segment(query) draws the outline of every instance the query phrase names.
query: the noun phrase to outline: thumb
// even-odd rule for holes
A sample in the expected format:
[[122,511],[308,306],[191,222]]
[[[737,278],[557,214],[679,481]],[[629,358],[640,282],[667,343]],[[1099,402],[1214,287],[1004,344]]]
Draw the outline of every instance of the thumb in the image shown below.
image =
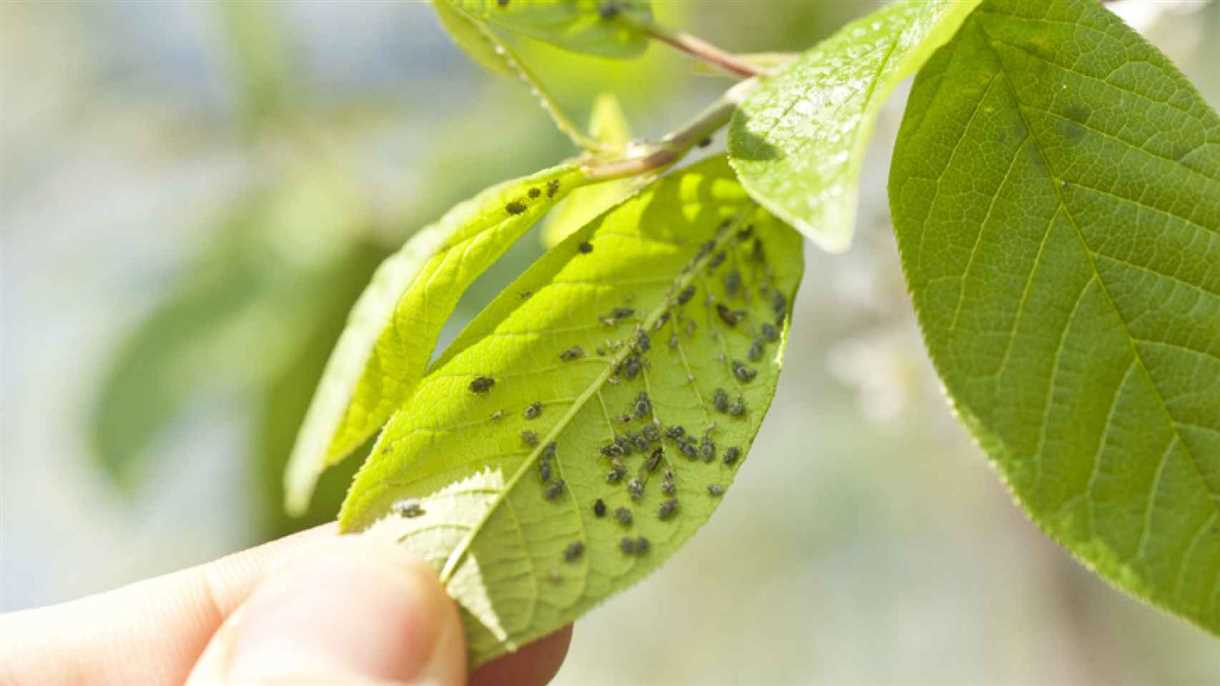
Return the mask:
[[271,573],[214,635],[188,680],[190,686],[280,683],[396,683],[442,685],[465,683],[465,646],[458,613],[430,567],[396,547],[352,537],[329,543]]

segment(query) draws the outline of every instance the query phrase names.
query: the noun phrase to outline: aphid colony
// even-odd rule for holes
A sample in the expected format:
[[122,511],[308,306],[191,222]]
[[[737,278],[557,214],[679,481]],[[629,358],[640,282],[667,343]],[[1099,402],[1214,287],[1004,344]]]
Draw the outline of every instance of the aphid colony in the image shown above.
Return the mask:
[[[519,215],[525,213],[528,209],[528,204],[525,198],[517,198],[506,203],[504,207],[505,212],[511,216]],[[546,183],[546,194],[548,198],[553,198],[560,188],[560,182],[556,179],[552,179]],[[541,197],[543,191],[537,187],[532,187],[528,189],[526,194],[530,200],[535,200]],[[497,4],[501,7],[505,7],[509,4],[508,0],[497,0]],[[591,252],[591,245],[588,251],[582,247],[582,252]]]
[[[681,513],[674,468],[667,460],[667,447],[692,462],[714,463],[719,455],[722,465],[732,467],[741,459],[742,449],[736,446],[719,447],[714,437],[717,427],[714,421],[698,436],[679,424],[665,425],[656,415],[655,405],[647,390],[639,390],[617,421],[626,426],[636,420],[642,425],[638,431],[613,429],[613,437],[598,449],[599,457],[607,461],[606,484],[623,484],[631,504],[645,500],[650,479],[664,464],[660,487],[663,497],[654,515],[661,521],[670,521]],[[607,383],[614,385],[646,377],[647,355],[652,350],[651,339],[631,306],[617,306],[598,316],[600,324],[610,328],[635,321],[634,332],[626,339],[597,347],[597,360],[613,354]],[[779,328],[786,316],[787,298],[768,284],[759,289],[759,296],[768,296],[776,324],[765,321],[754,327],[749,311],[717,301],[709,291],[703,300],[709,311],[708,325],[714,319],[727,330],[756,330],[745,354],[749,362],[759,362],[765,357],[767,344],[779,342]],[[694,260],[683,271],[685,283],[669,295],[669,309],[655,318],[650,329],[655,332],[672,323],[669,349],[681,348],[680,331],[693,338],[698,325],[680,310],[697,296],[694,274],[701,265],[711,274],[729,259],[725,249],[717,250],[718,239],[702,244]],[[568,490],[557,465],[557,443],[551,440],[537,452],[537,472],[546,500],[559,501]],[[749,413],[744,396],[717,386],[711,397],[711,408],[723,415],[739,419]],[[596,519],[609,518],[620,527],[630,530],[636,518],[630,506],[612,507],[600,496],[590,506]],[[744,361],[720,353],[719,359],[735,384],[750,384],[759,372]],[[734,266],[722,277],[723,291],[729,299],[751,298],[739,268]],[[619,549],[626,556],[643,556],[651,549],[648,538],[625,536],[620,540]],[[497,381],[489,376],[478,376],[469,383],[469,391],[476,395],[488,395]],[[564,548],[563,559],[570,563],[583,558],[585,542],[573,541]],[[557,354],[563,363],[586,359],[585,349],[576,344]],[[543,414],[544,403],[534,400],[521,411],[524,421],[538,420]],[[533,452],[542,440],[536,431],[521,430],[521,442]],[[708,483],[705,488],[709,497],[718,498],[726,491],[720,483]],[[637,454],[644,456],[636,473],[632,476],[625,459]],[[505,205],[509,215],[526,211],[523,199]],[[740,243],[751,239],[754,227],[748,226],[735,233]],[[761,261],[762,243],[755,237],[751,259]],[[424,513],[416,503],[418,510],[401,508],[399,513],[410,518]],[[558,190],[558,181],[550,181],[545,189],[549,198]],[[586,241],[578,245],[579,253],[592,253],[592,244]],[[542,191],[532,187],[526,194],[532,199],[540,197]],[[505,416],[502,409],[491,414],[493,422]],[[714,331],[711,335],[724,344],[721,334]],[[721,238],[729,224],[721,224]],[[688,382],[694,381],[688,370]]]

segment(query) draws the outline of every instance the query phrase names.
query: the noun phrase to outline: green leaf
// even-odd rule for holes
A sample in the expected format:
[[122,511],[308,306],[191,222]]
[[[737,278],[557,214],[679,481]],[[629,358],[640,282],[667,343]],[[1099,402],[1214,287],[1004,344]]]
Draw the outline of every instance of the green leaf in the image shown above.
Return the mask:
[[475,19],[558,46],[567,50],[613,58],[629,58],[638,56],[648,47],[649,39],[638,27],[636,23],[648,23],[652,20],[651,0],[447,0],[455,7]]
[[[557,206],[547,219],[542,234],[543,244],[552,247],[652,180],[650,175],[610,180],[578,189]],[[595,100],[590,123],[590,133],[606,152],[620,155],[631,141],[630,129],[617,98],[610,94],[602,94]]]
[[929,350],[955,406],[1036,523],[1114,585],[1220,633],[1220,119],[1165,57],[1092,0],[999,0],[985,3],[925,68],[915,83],[894,156],[889,192],[902,259]]
[[878,110],[898,83],[919,69],[936,48],[948,41],[979,0],[900,0],[848,25],[788,65],[743,102],[731,124],[728,146],[731,161],[744,187],[761,204],[812,239],[820,247],[832,253],[846,252],[853,237],[860,167]]
[[587,180],[577,165],[567,164],[494,186],[450,210],[440,220],[415,234],[401,250],[383,262],[351,312],[348,325],[335,347],[301,429],[285,475],[288,511],[297,514],[305,510],[319,473],[344,458],[371,437],[410,394],[423,375],[441,329],[467,287],[513,243],[559,200]]
[[[398,540],[435,565],[462,609],[472,664],[480,663],[567,624],[612,593],[635,582],[670,556],[711,514],[719,500],[716,490],[729,487],[771,401],[782,360],[788,310],[803,270],[802,238],[749,200],[721,156],[667,176],[573,235],[538,261],[467,327],[385,429],[354,483],[340,516],[340,527]],[[672,516],[662,517],[666,472],[671,470],[678,506]],[[633,436],[647,444],[618,457],[605,456],[616,437],[630,444]],[[651,543],[648,552],[627,554],[619,546],[643,536]],[[663,438],[667,430],[681,425],[690,443]],[[637,478],[644,484],[640,501],[631,499],[628,483]],[[622,480],[607,483],[615,461],[623,466]],[[615,520],[618,507],[632,513],[630,525]],[[608,511],[601,517],[593,509],[600,498]],[[659,448],[655,472],[646,465]]]

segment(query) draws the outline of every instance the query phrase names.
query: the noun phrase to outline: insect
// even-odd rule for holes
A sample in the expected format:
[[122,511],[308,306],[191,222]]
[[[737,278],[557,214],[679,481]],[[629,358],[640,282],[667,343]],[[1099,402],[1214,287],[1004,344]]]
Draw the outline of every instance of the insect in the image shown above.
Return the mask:
[[708,263],[708,270],[712,271],[718,268],[724,261],[726,257],[726,253],[723,251],[718,251]]
[[622,455],[630,455],[633,450],[633,443],[625,436],[618,436],[613,440],[618,447]]
[[620,544],[619,546],[622,553],[626,555],[633,555],[637,553],[637,543],[636,539],[629,537],[624,537],[620,540]]
[[541,195],[541,191],[535,187],[531,187],[528,191],[528,196],[532,199],[536,199]]
[[762,359],[765,352],[764,344],[763,340],[760,338],[754,340],[751,345],[747,354],[749,360],[756,362]]
[[528,430],[525,430],[520,433],[522,441],[526,446],[531,447],[537,446],[539,442],[539,438],[536,432]]
[[551,441],[544,447],[541,453],[541,459],[545,460],[554,458],[556,454],[557,446],[556,442]]
[[777,316],[781,317],[785,314],[787,305],[787,299],[782,293],[777,290],[772,297],[772,308]]
[[604,502],[601,498],[595,500],[593,507],[593,511],[596,517],[601,518],[605,516],[607,510],[606,506]]
[[678,445],[680,451],[687,457],[694,460],[698,455],[698,451],[692,439],[687,438],[687,439],[680,441]]
[[502,8],[508,6],[510,0],[497,0],[497,5]]
[[677,295],[677,305],[684,305],[693,298],[696,292],[696,288],[692,285],[688,285]]
[[658,447],[651,454],[645,463],[645,469],[649,472],[655,471],[663,458],[664,452],[662,448]]
[[724,285],[726,294],[733,296],[737,295],[740,290],[742,284],[742,280],[740,272],[736,270],[731,270],[726,275],[724,279]]
[[636,349],[641,353],[650,351],[651,344],[649,336],[645,333],[641,331],[638,336],[636,343]]
[[584,544],[578,540],[569,544],[564,551],[564,558],[566,562],[573,562],[579,559],[583,555],[584,549]]
[[538,418],[541,415],[543,407],[541,403],[542,402],[534,401],[523,410],[523,415],[526,420],[530,420]]
[[527,206],[524,202],[518,201],[510,201],[505,207],[506,212],[511,215],[517,215],[523,213],[527,210]]
[[641,431],[643,438],[650,443],[654,443],[660,440],[660,433],[655,424],[646,424]]
[[713,395],[713,404],[716,410],[722,413],[728,412],[729,406],[729,397],[726,391],[722,388],[716,388]]
[[426,514],[426,512],[418,500],[405,500],[395,504],[393,508],[394,512],[400,516],[407,518],[415,518]]
[[610,472],[607,475],[607,483],[616,483],[622,480],[622,479],[626,474],[626,467],[620,463],[616,462],[611,468]]
[[713,140],[713,139],[710,135],[699,140],[697,144],[699,148],[705,148],[711,145]]
[[559,356],[561,360],[567,362],[583,358],[585,356],[585,352],[581,346],[573,346],[561,352]]
[[560,184],[558,180],[550,180],[547,184],[547,194],[548,198],[553,197],[558,190],[559,190]]
[[617,507],[614,513],[615,519],[622,525],[627,526],[631,524],[633,520],[633,516],[631,510],[626,507]]
[[562,494],[565,486],[565,483],[563,479],[559,479],[549,485],[545,492],[545,497],[549,500],[555,500]]
[[[715,240],[708,240],[700,246],[700,248],[696,255],[696,259],[700,259],[708,255],[715,247]],[[727,221],[720,226],[727,226]]]
[[699,453],[705,462],[710,462],[715,458],[716,452],[716,445],[710,436],[704,436],[699,447]]
[[671,496],[675,494],[676,488],[672,472],[667,470],[664,478],[662,482],[662,492],[666,495]]
[[652,327],[654,331],[660,330],[669,320],[671,316],[669,311],[664,311],[661,315],[654,323]]
[[611,458],[617,457],[623,455],[623,451],[617,442],[600,447],[599,451],[603,456]]
[[629,481],[627,487],[632,499],[637,501],[643,498],[644,492],[644,484],[639,478]]
[[629,354],[619,366],[619,371],[623,376],[629,380],[633,379],[638,375],[641,368],[641,364],[638,356],[634,354]]
[[471,381],[468,387],[471,392],[478,394],[486,393],[495,385],[495,380],[489,377],[480,376]]
[[635,449],[642,453],[646,451],[649,446],[649,442],[644,436],[637,434],[631,434],[630,439]]
[[737,232],[737,237],[739,241],[743,242],[751,237],[753,233],[754,229],[754,225],[748,225]]
[[613,19],[618,16],[622,9],[616,0],[606,0],[599,5],[598,12],[600,18],[607,21]]
[[665,430],[665,435],[675,440],[675,441],[686,435],[686,429],[679,424],[676,424]]
[[740,395],[738,398],[732,403],[728,409],[728,413],[730,416],[739,417],[746,414],[746,405],[744,400]]
[[732,363],[732,370],[734,374],[739,381],[747,383],[753,380],[757,374],[757,370],[749,367],[742,362],[735,360]]
[[593,250],[593,246],[589,241],[583,241],[578,244],[578,249],[580,253],[585,254],[590,254]]
[[550,481],[552,470],[550,461],[546,460],[541,460],[539,463],[539,472],[541,481],[545,483]]
[[636,539],[636,550],[637,554],[644,554],[648,552],[650,548],[650,543],[648,539],[642,536],[641,536]]
[[741,457],[741,450],[737,447],[730,447],[726,449],[723,458],[724,465],[732,465]]
[[644,391],[640,391],[635,400],[633,407],[634,414],[636,418],[644,418],[648,416],[652,413],[652,405],[648,394]]
[[779,335],[778,329],[770,323],[763,323],[761,327],[761,331],[763,338],[770,342],[778,341]]
[[678,508],[678,500],[671,498],[662,503],[658,511],[658,515],[660,519],[665,520],[671,518]]
[[711,496],[716,497],[722,496],[724,493],[724,489],[722,485],[716,484],[709,484],[707,487],[707,491]]

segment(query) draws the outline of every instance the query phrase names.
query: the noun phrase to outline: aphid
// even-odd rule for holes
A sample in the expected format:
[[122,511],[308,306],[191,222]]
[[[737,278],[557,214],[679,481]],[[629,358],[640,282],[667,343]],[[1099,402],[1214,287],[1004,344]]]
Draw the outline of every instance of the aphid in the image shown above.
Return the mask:
[[763,338],[770,342],[774,342],[778,340],[779,336],[778,328],[770,323],[763,323],[761,327],[761,331]]
[[757,374],[757,370],[749,367],[737,360],[732,361],[732,371],[739,381],[747,383],[753,380]]
[[625,319],[633,316],[635,313],[634,309],[626,307],[617,307],[612,309],[609,316],[615,319]]
[[700,259],[708,255],[715,247],[715,240],[708,240],[700,246],[700,248],[696,255],[696,260]]
[[601,447],[599,450],[602,455],[606,457],[613,458],[623,455],[623,451],[619,444],[615,442]]
[[532,199],[536,199],[541,195],[541,191],[535,187],[531,187],[528,191],[528,196]]
[[649,472],[655,471],[663,458],[664,452],[662,448],[658,447],[651,454],[645,463],[645,469]]
[[633,379],[638,375],[641,368],[639,357],[635,353],[627,356],[619,366],[619,370],[623,377],[629,380]]
[[665,520],[669,519],[678,510],[678,500],[671,498],[662,503],[658,511],[658,515],[660,519]]
[[626,555],[633,555],[637,553],[637,543],[636,539],[629,537],[624,537],[620,540],[620,544],[619,546],[622,553]]
[[545,497],[549,500],[555,500],[562,494],[565,486],[565,483],[563,479],[559,479],[552,483],[548,487],[545,492]]
[[569,544],[565,549],[564,554],[564,558],[566,562],[573,562],[579,559],[583,555],[584,549],[584,544],[578,540]]
[[670,311],[664,311],[661,315],[657,320],[652,327],[654,331],[660,330],[669,320],[671,316]]
[[756,362],[762,359],[765,352],[764,341],[760,338],[753,340],[747,355],[749,360]]
[[753,233],[754,229],[754,225],[748,225],[737,232],[737,236],[738,240],[743,242],[751,237]]
[[627,487],[631,497],[634,500],[641,500],[644,494],[644,483],[638,479],[633,479],[628,482]]
[[713,404],[716,410],[722,413],[727,413],[729,408],[729,397],[727,392],[722,388],[716,388],[713,395]]
[[654,443],[661,439],[659,430],[655,424],[646,424],[641,431],[643,438],[650,443]]
[[393,509],[396,514],[402,517],[409,518],[415,518],[427,514],[419,501],[411,499],[402,501],[394,505]]
[[710,462],[715,458],[716,452],[716,445],[710,436],[704,436],[699,447],[699,453],[705,462]]
[[549,460],[543,460],[539,462],[539,472],[540,478],[543,483],[549,482],[551,478],[552,472],[551,464]]
[[495,380],[489,377],[480,376],[471,381],[468,387],[471,392],[478,394],[482,394],[487,392],[495,385]]
[[680,425],[675,425],[667,428],[666,432],[666,436],[671,439],[677,440],[682,438],[685,434],[685,429]]
[[547,184],[547,197],[549,198],[554,196],[559,189],[560,184],[558,180],[550,180]]
[[617,0],[605,0],[600,4],[598,9],[599,17],[604,20],[611,20],[618,16],[621,11],[621,6]]
[[636,342],[636,349],[642,353],[650,351],[651,344],[649,336],[645,333],[641,331],[638,336]]
[[726,257],[726,253],[723,251],[718,251],[708,263],[708,271],[712,271],[718,268],[724,261]]
[[578,246],[579,252],[583,254],[590,254],[593,250],[593,246],[590,242],[586,241],[582,241]]
[[711,136],[708,136],[703,138],[697,143],[698,147],[703,148],[710,146],[713,140]]
[[618,483],[624,478],[627,472],[626,467],[620,463],[616,463],[612,465],[611,469],[608,473],[606,479],[608,483]]
[[616,521],[625,526],[629,526],[633,520],[633,516],[631,510],[626,507],[617,507],[614,513]]
[[642,536],[641,536],[636,539],[635,549],[637,554],[642,555],[648,552],[650,548],[650,543],[648,539]]
[[696,288],[692,285],[688,285],[678,294],[676,303],[679,305],[683,305],[692,299],[696,292]]
[[621,455],[630,455],[633,450],[633,443],[625,436],[619,436],[614,439],[614,443],[618,446]]
[[756,237],[754,239],[752,244],[751,259],[756,262],[765,262],[765,252],[761,241]]
[[735,417],[739,417],[745,415],[747,410],[744,399],[743,397],[739,396],[728,408],[728,415]]
[[667,471],[664,479],[662,482],[662,491],[665,495],[672,496],[675,494],[676,488],[675,481],[674,483],[672,472]]
[[730,447],[726,449],[723,458],[724,465],[732,465],[741,457],[741,450],[737,447]]
[[707,491],[711,496],[716,497],[722,496],[724,493],[724,489],[722,485],[716,484],[709,484],[707,487]]
[[517,215],[523,213],[527,210],[527,206],[524,202],[518,201],[510,201],[505,207],[506,212],[511,215]]
[[630,440],[635,449],[642,453],[648,450],[649,444],[648,440],[640,434],[631,434]]
[[536,400],[525,407],[525,411],[521,413],[526,419],[536,419],[542,416],[542,404]]
[[740,290],[742,283],[741,273],[736,270],[731,270],[726,275],[724,279],[724,285],[726,293],[730,296],[735,296]]
[[629,415],[625,414],[621,415],[617,418],[620,423],[630,423],[633,419],[633,417]]
[[601,518],[605,516],[607,508],[604,502],[601,498],[595,500],[593,507],[593,511],[596,517]]
[[526,300],[531,297],[533,293],[529,290],[525,290],[520,293],[518,297],[522,300]]
[[555,458],[557,447],[557,442],[551,441],[544,447],[541,453],[541,459],[546,460]]
[[539,442],[539,438],[536,432],[528,430],[523,430],[520,435],[523,443],[530,448],[537,446]]
[[490,416],[491,421],[498,421],[503,418],[504,414],[503,410],[495,410]]
[[648,416],[652,413],[652,405],[648,394],[644,391],[640,391],[636,398],[633,406],[633,410],[636,418],[644,418]]
[[735,327],[739,321],[738,313],[722,303],[717,303],[716,308],[717,313],[722,321],[729,327]]
[[585,353],[581,346],[573,346],[561,352],[559,356],[562,361],[571,361],[583,358]]
[[772,308],[776,315],[780,316],[784,315],[786,311],[787,301],[786,297],[778,290],[772,295]]
[[695,445],[693,440],[688,438],[679,442],[678,446],[680,451],[688,458],[693,459],[698,456],[698,450]]

